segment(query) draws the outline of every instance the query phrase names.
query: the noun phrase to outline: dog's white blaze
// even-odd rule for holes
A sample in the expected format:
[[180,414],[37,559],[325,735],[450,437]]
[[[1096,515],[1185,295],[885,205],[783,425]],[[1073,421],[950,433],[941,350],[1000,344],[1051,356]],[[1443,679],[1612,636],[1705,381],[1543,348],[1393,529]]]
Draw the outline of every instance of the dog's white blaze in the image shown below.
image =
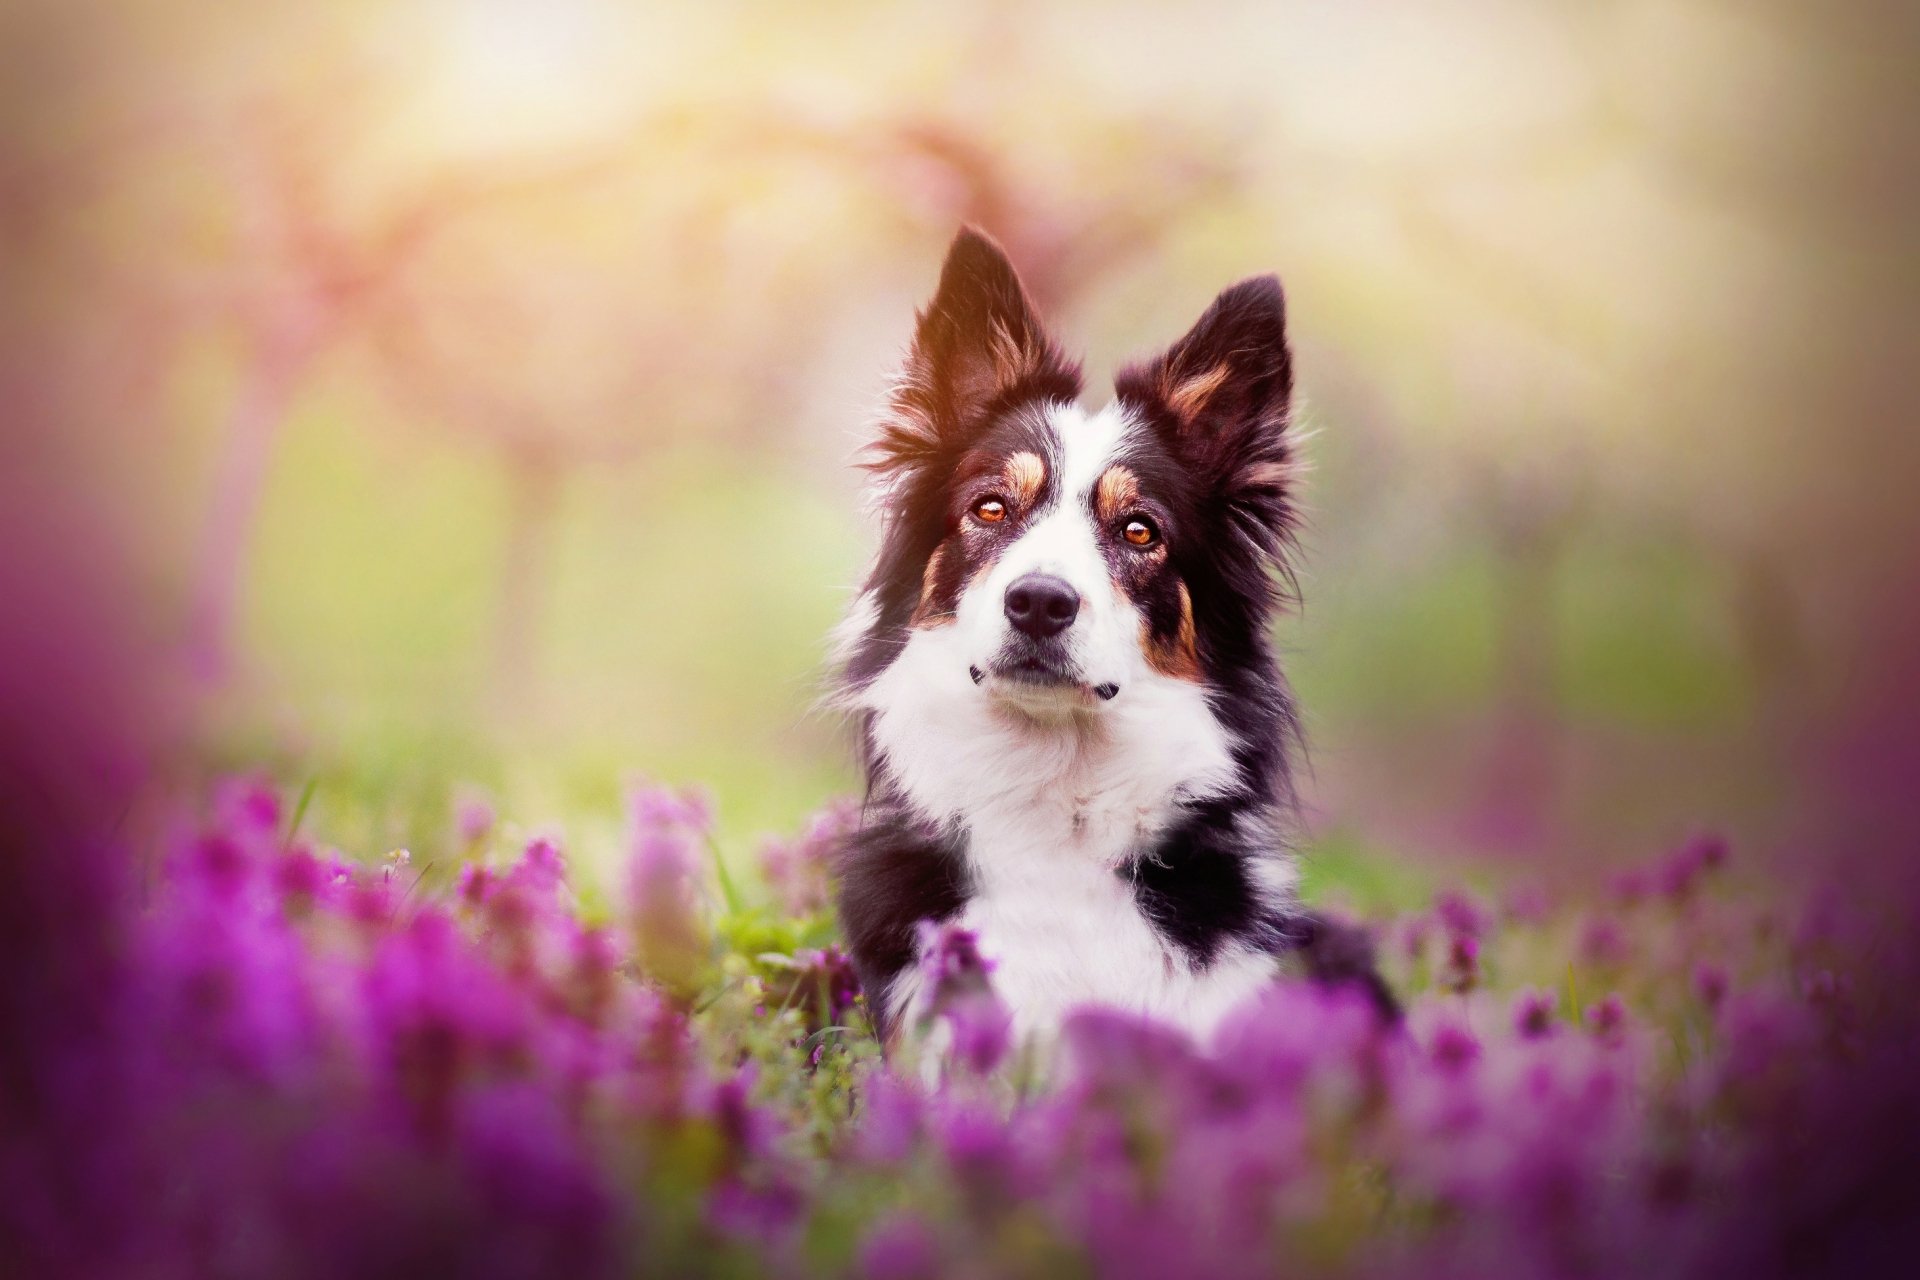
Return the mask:
[[[1058,506],[1019,539],[992,573],[961,599],[957,625],[915,630],[894,662],[856,698],[873,712],[872,733],[902,791],[927,819],[965,829],[976,890],[961,918],[994,966],[993,981],[1022,1033],[1051,1030],[1076,1005],[1096,1003],[1152,1014],[1204,1035],[1227,1011],[1272,978],[1273,959],[1246,951],[1224,953],[1200,971],[1153,930],[1117,868],[1167,828],[1178,800],[1222,794],[1235,780],[1229,735],[1213,715],[1203,686],[1155,672],[1141,650],[1139,614],[1111,585],[1084,499],[1112,457],[1128,423],[1115,408],[1092,417],[1061,407],[1052,416],[1065,448]],[[1012,579],[1030,570],[1057,573],[1081,589],[1084,612],[1075,622],[1076,659],[1087,683],[1116,682],[1121,693],[1103,704],[1076,690],[1035,699],[1016,688],[974,685],[968,667],[984,665],[1005,639],[1002,597]],[[1290,885],[1289,865],[1277,854],[1253,871],[1254,883],[1277,904]],[[909,969],[887,995],[889,1005],[911,1017],[918,977]]]
[[1136,609],[1115,589],[1100,546],[1089,499],[1100,477],[1113,461],[1131,421],[1121,406],[1111,405],[1091,417],[1075,405],[1051,405],[1047,415],[1061,446],[1054,504],[1001,555],[989,574],[965,592],[956,607],[957,628],[966,634],[975,656],[970,661],[983,667],[1004,641],[1007,631],[1003,603],[1008,586],[1027,573],[1055,575],[1072,585],[1081,596],[1081,612],[1066,636],[1066,652],[1087,685],[1118,684],[1124,689],[1145,665],[1138,641],[1140,619]]

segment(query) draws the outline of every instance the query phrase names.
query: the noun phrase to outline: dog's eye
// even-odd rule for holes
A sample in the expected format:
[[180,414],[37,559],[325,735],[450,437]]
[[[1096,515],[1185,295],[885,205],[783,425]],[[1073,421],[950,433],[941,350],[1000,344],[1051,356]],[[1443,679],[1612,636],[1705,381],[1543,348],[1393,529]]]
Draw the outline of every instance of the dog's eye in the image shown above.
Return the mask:
[[1128,543],[1138,547],[1148,547],[1158,540],[1158,532],[1152,522],[1142,516],[1134,516],[1127,521],[1122,530],[1122,535]]
[[977,501],[972,510],[973,516],[983,523],[998,523],[1006,519],[1007,507],[1004,501],[996,496],[990,496]]

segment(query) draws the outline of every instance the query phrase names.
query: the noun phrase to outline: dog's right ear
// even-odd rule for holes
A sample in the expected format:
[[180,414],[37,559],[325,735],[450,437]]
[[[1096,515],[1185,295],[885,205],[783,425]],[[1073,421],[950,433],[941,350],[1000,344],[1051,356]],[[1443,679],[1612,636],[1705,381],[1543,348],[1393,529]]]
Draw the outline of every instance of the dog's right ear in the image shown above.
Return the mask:
[[1063,356],[1045,332],[1014,268],[998,245],[970,226],[961,230],[949,249],[934,298],[918,318],[915,337],[878,440],[873,443],[871,469],[890,479],[926,466],[949,465],[998,410],[1027,399],[1074,401],[1082,388],[1079,367]]

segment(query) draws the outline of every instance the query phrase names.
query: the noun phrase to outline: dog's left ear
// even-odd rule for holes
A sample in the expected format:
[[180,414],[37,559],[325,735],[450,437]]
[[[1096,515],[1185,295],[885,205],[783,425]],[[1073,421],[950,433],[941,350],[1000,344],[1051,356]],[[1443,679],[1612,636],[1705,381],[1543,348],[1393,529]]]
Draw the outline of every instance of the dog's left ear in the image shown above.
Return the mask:
[[1157,359],[1125,369],[1116,378],[1117,397],[1142,416],[1270,555],[1279,556],[1293,524],[1291,496],[1294,457],[1288,422],[1292,387],[1290,355],[1286,339],[1284,295],[1278,277],[1267,275],[1244,280],[1221,293],[1190,331]]

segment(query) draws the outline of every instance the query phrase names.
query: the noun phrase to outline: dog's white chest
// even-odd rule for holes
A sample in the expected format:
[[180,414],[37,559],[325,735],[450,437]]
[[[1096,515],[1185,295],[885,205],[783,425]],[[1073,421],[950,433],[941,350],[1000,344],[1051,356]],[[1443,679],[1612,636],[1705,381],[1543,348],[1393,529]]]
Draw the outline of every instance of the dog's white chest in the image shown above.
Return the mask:
[[[1201,970],[1162,938],[1141,911],[1122,866],[1163,834],[1184,801],[1216,795],[1234,784],[1230,747],[1199,686],[1146,673],[1134,678],[1096,722],[1027,723],[997,709],[973,687],[953,628],[915,633],[900,656],[863,696],[875,714],[872,733],[904,798],[931,822],[957,825],[965,832],[972,891],[958,922],[976,933],[981,953],[993,963],[992,981],[1022,1033],[1053,1031],[1071,1008],[1093,1003],[1156,1016],[1204,1034],[1230,1009],[1270,979],[1274,962],[1266,955],[1226,949]],[[918,998],[918,973],[910,967],[888,993],[894,1010],[910,1009]]]
[[1113,814],[1068,812],[1064,829],[1042,824],[1028,831],[1010,830],[987,821],[974,831],[969,855],[976,889],[958,922],[975,933],[981,953],[992,965],[992,982],[1021,1035],[1050,1034],[1077,1006],[1098,1005],[1160,1018],[1205,1037],[1225,1013],[1272,979],[1273,963],[1269,957],[1242,952],[1223,953],[1204,969],[1196,969],[1185,954],[1160,935],[1139,907],[1131,880],[1114,866],[1119,852],[1087,839],[1091,832],[1116,825]]

